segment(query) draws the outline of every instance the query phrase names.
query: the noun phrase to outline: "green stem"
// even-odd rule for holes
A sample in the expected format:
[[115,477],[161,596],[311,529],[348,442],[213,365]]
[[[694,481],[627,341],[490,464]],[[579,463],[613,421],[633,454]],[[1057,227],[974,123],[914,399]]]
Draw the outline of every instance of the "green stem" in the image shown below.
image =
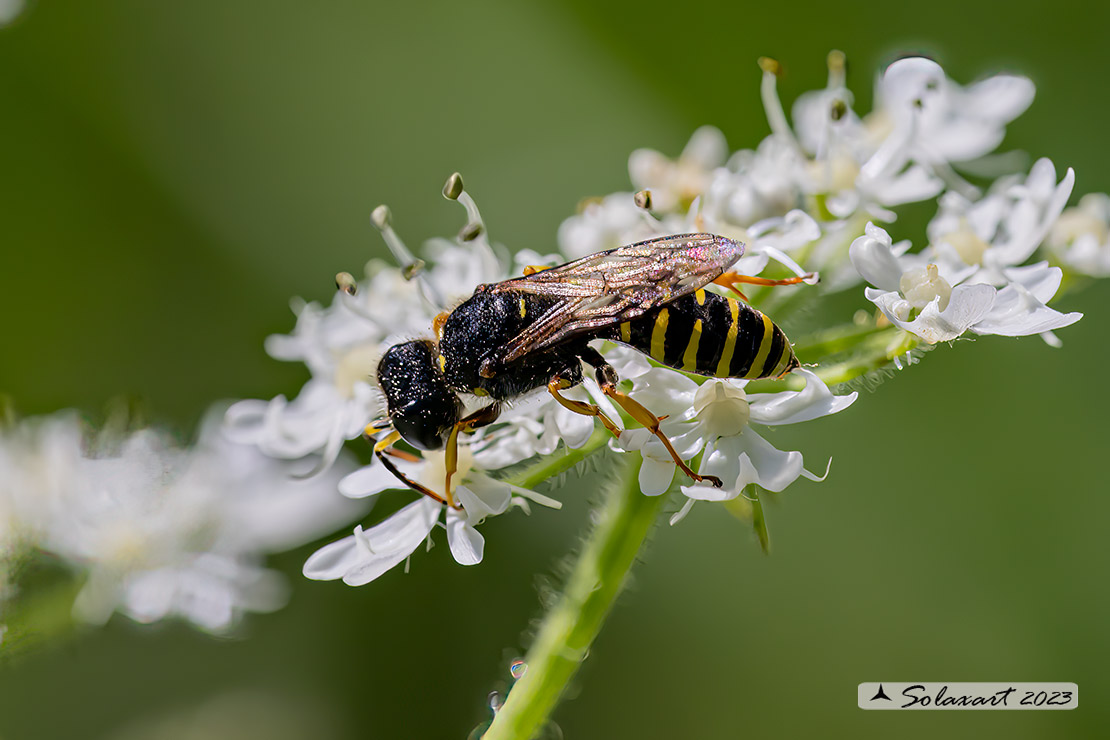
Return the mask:
[[527,667],[525,674],[512,688],[482,740],[528,740],[540,731],[586,655],[623,587],[630,569],[655,522],[667,496],[646,496],[639,491],[638,476],[641,460],[639,454],[629,454],[623,478],[611,488],[597,524],[585,543],[559,602],[544,618],[534,642],[525,659]]
[[503,479],[504,483],[529,489],[572,468],[586,458],[605,446],[612,435],[599,426],[584,445],[576,449],[564,449],[563,454],[551,454],[515,473]]

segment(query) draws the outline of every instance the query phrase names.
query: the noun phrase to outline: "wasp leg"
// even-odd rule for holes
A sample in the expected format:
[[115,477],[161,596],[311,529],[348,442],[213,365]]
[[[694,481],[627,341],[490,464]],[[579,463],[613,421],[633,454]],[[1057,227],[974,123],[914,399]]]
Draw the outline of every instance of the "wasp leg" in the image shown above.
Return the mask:
[[561,377],[557,376],[550,380],[547,387],[549,392],[559,404],[571,411],[578,414],[597,417],[606,429],[615,437],[619,438],[621,429],[601,411],[599,407],[593,404],[582,402],[567,398],[558,392],[572,386],[570,383]]
[[817,273],[807,273],[806,275],[790,278],[775,280],[744,275],[734,272],[726,272],[713,281],[714,283],[730,289],[737,293],[747,303],[747,298],[737,286],[742,283],[764,286],[775,286],[790,285],[812,281],[817,277]]
[[451,479],[457,471],[457,439],[460,432],[471,432],[478,428],[491,424],[499,417],[501,410],[500,404],[494,403],[481,409],[462,419],[454,425],[447,442],[445,453],[445,467],[446,471],[445,490],[448,504],[453,507],[460,508],[455,505],[451,492]]
[[448,504],[447,500],[423,485],[410,479],[399,470],[387,456],[397,451],[389,450],[400,438],[400,432],[394,431],[374,444],[374,453],[380,459],[382,463],[394,476],[408,487],[443,504]]
[[710,475],[700,475],[692,470],[680,457],[668,438],[661,431],[659,423],[667,417],[658,417],[641,404],[619,389],[617,385],[619,379],[614,368],[606,362],[601,354],[588,347],[579,356],[586,362],[594,367],[597,380],[602,392],[616,403],[637,422],[647,429],[661,441],[677,466],[689,477],[696,482],[707,481],[716,487],[721,488],[723,483],[720,478]]

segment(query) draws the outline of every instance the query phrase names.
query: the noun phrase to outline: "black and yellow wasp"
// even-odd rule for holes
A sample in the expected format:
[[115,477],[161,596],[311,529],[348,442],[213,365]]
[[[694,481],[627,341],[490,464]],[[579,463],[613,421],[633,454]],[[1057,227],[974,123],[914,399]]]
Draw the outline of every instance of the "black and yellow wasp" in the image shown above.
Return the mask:
[[[782,376],[799,366],[787,337],[769,318],[747,304],[704,289],[711,282],[735,289],[737,283],[773,285],[799,283],[805,278],[766,280],[726,271],[743,255],[743,244],[721,236],[697,232],[654,239],[595,254],[552,268],[528,268],[523,277],[478,286],[471,297],[433,322],[436,339],[419,339],[390,346],[381,359],[376,373],[387,402],[388,426],[367,426],[368,436],[391,426],[393,431],[376,443],[373,450],[390,471],[409,487],[454,507],[450,481],[457,467],[457,437],[497,420],[503,403],[544,385],[560,404],[577,413],[597,417],[614,436],[621,430],[595,405],[569,399],[559,392],[583,381],[582,361],[593,367],[601,390],[637,422],[652,431],[667,448],[675,462],[691,479],[722,485],[716,477],[698,475],[682,461],[658,426],[661,419],[619,389],[617,372],[588,342],[598,338],[623,343],[670,367],[707,376],[753,379]],[[443,496],[403,475],[386,455],[406,456],[390,448],[400,439],[421,450],[446,449],[446,482]],[[491,399],[490,404],[464,417],[460,392]]]

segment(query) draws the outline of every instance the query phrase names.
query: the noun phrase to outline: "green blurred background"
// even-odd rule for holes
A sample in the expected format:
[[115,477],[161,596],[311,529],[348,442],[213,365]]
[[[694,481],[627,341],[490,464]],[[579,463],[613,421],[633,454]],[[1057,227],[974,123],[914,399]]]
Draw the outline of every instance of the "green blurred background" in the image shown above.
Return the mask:
[[[715,123],[735,147],[752,146],[768,132],[758,97],[757,55],[771,55],[786,64],[785,99],[823,84],[828,50],[846,51],[859,110],[869,110],[874,72],[901,53],[928,52],[964,83],[999,69],[1024,72],[1038,84],[1035,106],[1012,126],[1006,144],[1078,169],[1077,192],[1110,190],[1108,4],[1091,2],[762,3],[412,3],[214,1],[165,3],[113,0],[94,3],[34,2],[0,34],[0,387],[25,415],[76,407],[95,417],[121,393],[141,396],[154,419],[188,434],[208,402],[294,393],[306,377],[302,367],[270,361],[261,348],[266,334],[291,329],[290,296],[328,300],[334,275],[385,251],[367,216],[386,201],[409,244],[457,232],[462,212],[438,194],[446,175],[461,170],[495,238],[514,248],[552,249],[556,227],[582,197],[627,188],[626,156],[641,145],[676,154],[697,125]],[[1110,733],[1106,457],[1109,286],[1096,285],[1059,306],[1088,316],[1061,333],[1064,349],[995,337],[938,349],[839,416],[774,433],[776,446],[803,450],[815,470],[833,455],[833,474],[821,485],[801,481],[768,506],[774,553],[765,558],[749,531],[717,507],[699,506],[681,526],[661,529],[555,720],[567,738],[925,737],[992,734],[1012,738],[1076,737]],[[441,548],[365,588],[304,581],[297,573],[311,546],[276,559],[296,584],[289,608],[250,619],[242,639],[212,640],[177,624],[143,630],[118,617],[107,628],[24,658],[0,670],[0,738],[185,737],[166,729],[192,721],[197,737],[460,738],[486,717],[486,693],[503,686],[539,606],[537,584],[573,546],[588,517],[589,479],[565,489],[566,510],[489,521],[487,559],[479,568],[458,568]],[[855,707],[855,684],[872,680],[1073,681],[1081,686],[1080,709],[1069,712],[866,713]]]

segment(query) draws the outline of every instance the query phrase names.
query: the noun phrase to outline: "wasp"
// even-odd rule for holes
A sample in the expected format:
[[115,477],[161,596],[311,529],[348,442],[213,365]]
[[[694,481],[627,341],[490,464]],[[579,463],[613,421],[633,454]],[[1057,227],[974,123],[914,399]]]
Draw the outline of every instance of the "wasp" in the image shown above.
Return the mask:
[[[705,289],[711,282],[728,287],[743,297],[736,284],[781,285],[807,281],[812,275],[781,280],[757,278],[727,271],[744,253],[743,243],[704,232],[653,239],[597,253],[556,267],[529,267],[522,277],[478,286],[471,297],[433,320],[435,339],[419,339],[396,344],[383,353],[376,374],[386,400],[388,424],[367,426],[369,438],[391,426],[393,431],[373,445],[376,456],[404,485],[455,508],[450,481],[456,471],[458,436],[495,422],[504,403],[543,386],[558,402],[573,412],[597,418],[611,434],[620,437],[620,428],[595,405],[567,398],[561,392],[583,381],[583,363],[593,368],[600,390],[662,442],[679,468],[692,479],[722,486],[720,479],[695,473],[679,456],[659,427],[662,420],[619,388],[617,371],[588,342],[600,338],[626,344],[667,366],[703,376],[752,379],[784,376],[800,365],[785,334],[768,317],[746,303]],[[419,450],[445,449],[446,478],[443,496],[402,474],[386,455],[406,456],[391,447],[401,439]],[[489,404],[465,416],[461,393],[490,399]]]

